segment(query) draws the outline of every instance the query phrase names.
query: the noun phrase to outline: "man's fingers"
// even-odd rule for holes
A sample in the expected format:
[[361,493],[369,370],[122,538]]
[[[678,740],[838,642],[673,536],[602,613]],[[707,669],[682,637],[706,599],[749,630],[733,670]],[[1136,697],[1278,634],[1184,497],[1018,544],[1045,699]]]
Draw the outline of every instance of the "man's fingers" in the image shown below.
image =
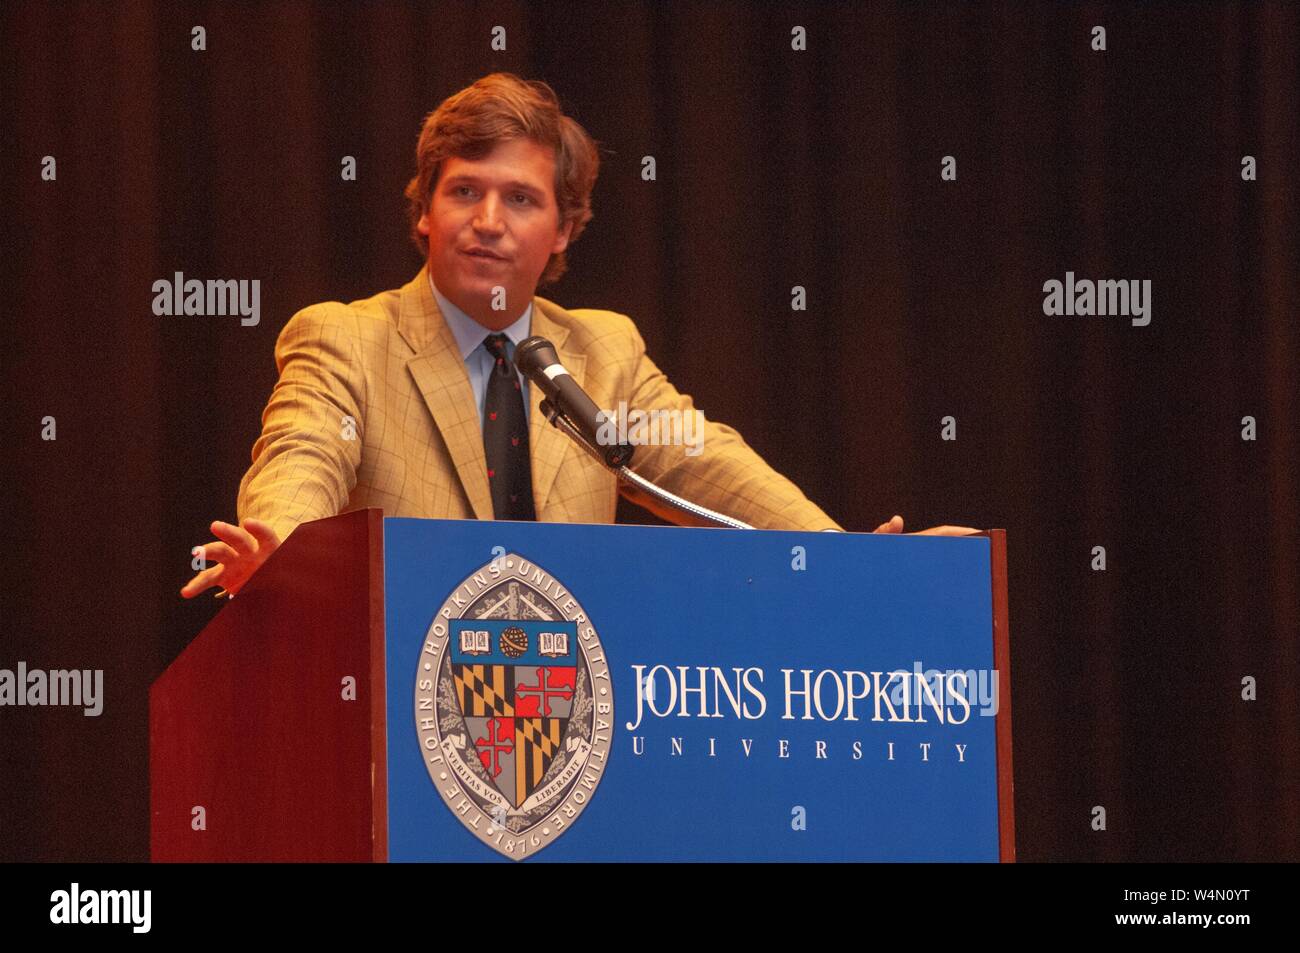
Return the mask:
[[230,546],[222,542],[210,542],[198,548],[203,549],[203,558],[210,563],[221,563],[234,562],[243,557]]
[[194,576],[182,589],[180,594],[184,598],[192,598],[219,582],[224,572],[225,567],[219,564],[202,571]]
[[[962,526],[943,525],[908,534],[909,535],[962,536],[977,534],[982,530]],[[874,533],[903,533],[904,521],[900,515],[896,515],[887,523],[881,524]]]
[[273,547],[278,546],[279,540],[273,528],[266,522],[252,518],[246,518],[241,525],[256,539],[260,547],[268,544]]
[[945,525],[934,527],[909,535],[961,536],[966,536],[980,533],[981,530],[968,527]]
[[215,520],[211,525],[212,532],[221,540],[227,543],[240,555],[251,555],[257,551],[258,543],[246,530],[238,526]]
[[880,525],[874,532],[877,533],[898,533],[902,532],[904,521],[900,515],[894,515],[891,520]]

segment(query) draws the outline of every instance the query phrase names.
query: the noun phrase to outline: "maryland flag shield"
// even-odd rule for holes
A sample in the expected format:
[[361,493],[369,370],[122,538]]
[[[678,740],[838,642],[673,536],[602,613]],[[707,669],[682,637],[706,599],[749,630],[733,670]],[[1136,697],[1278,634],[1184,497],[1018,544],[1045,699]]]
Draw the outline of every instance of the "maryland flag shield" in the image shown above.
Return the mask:
[[478,620],[452,624],[453,647],[451,666],[456,698],[478,760],[498,791],[517,809],[538,789],[563,741],[573,705],[577,670],[572,635],[564,627],[527,620]]

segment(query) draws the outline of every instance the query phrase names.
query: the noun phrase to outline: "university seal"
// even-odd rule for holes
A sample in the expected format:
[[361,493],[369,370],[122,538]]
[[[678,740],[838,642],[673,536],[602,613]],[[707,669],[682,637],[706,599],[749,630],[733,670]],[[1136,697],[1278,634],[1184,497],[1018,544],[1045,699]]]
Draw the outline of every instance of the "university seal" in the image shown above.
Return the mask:
[[414,718],[424,762],[442,802],[476,838],[510,859],[521,860],[548,846],[570,829],[596,791],[607,761],[614,719],[612,683],[599,637],[581,605],[558,579],[518,554],[506,552],[471,574],[444,601],[427,633],[416,665]]

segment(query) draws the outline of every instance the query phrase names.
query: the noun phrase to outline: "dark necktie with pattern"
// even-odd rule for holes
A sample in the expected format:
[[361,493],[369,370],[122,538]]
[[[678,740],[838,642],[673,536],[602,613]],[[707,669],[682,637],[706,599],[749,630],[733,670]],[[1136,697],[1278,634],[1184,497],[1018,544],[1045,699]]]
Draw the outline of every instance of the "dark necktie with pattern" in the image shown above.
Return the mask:
[[532,489],[528,430],[521,386],[514,366],[507,353],[505,334],[491,334],[484,339],[484,346],[495,359],[487,384],[483,437],[491,495],[495,518],[513,520],[536,520]]

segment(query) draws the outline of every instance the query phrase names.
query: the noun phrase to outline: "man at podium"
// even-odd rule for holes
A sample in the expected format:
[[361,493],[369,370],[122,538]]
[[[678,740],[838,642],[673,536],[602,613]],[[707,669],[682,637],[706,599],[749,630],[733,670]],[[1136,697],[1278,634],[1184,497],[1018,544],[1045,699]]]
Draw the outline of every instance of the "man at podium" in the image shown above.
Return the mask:
[[[600,164],[596,144],[578,123],[563,114],[553,90],[544,83],[496,72],[449,97],[425,121],[417,146],[417,171],[406,190],[412,235],[426,262],[406,286],[347,304],[327,301],[298,311],[281,331],[274,353],[279,373],[237,499],[240,525],[213,522],[216,539],[201,548],[210,563],[180,591],[188,599],[217,584],[233,595],[299,523],[376,505],[388,516],[613,523],[620,486],[617,479],[542,417],[539,394],[513,364],[517,344],[534,335],[551,341],[564,367],[601,409],[626,408],[665,426],[642,428],[631,469],[666,490],[759,528],[819,531],[841,527],[747,445],[736,430],[704,417],[653,363],[631,318],[610,311],[566,308],[535,294],[538,287],[557,280],[566,269],[565,253],[592,217],[590,199]],[[897,515],[876,532],[902,532],[903,520]],[[943,526],[927,534],[965,534],[975,530]],[[645,506],[647,499],[624,487],[621,491]]]

